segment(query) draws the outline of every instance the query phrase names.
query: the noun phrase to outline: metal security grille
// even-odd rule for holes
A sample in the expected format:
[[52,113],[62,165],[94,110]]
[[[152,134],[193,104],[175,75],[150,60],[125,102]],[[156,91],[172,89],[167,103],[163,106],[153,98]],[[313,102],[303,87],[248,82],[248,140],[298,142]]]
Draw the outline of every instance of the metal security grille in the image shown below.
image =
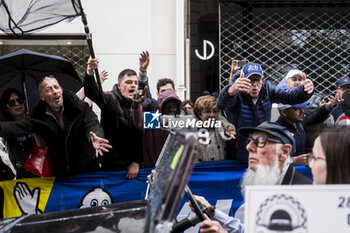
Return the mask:
[[252,62],[262,63],[265,78],[277,85],[283,78],[289,69],[295,67],[305,72],[307,76],[313,80],[317,91],[327,95],[334,91],[336,80],[344,76],[349,76],[350,72],[350,3],[336,3],[296,2],[240,2],[240,3],[220,1],[220,89],[228,83],[232,59],[241,59],[245,58]]

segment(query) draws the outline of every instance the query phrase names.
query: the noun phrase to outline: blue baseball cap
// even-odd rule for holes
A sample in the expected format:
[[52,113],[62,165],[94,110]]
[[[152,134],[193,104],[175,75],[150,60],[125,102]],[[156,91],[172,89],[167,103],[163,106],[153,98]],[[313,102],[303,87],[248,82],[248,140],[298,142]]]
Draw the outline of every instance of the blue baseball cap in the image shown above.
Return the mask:
[[346,77],[343,77],[337,81],[336,84],[336,85],[338,88],[343,86],[346,85],[350,84],[350,78]]
[[243,127],[238,130],[238,132],[248,137],[250,133],[257,132],[263,132],[274,136],[280,139],[283,144],[290,144],[292,147],[291,155],[295,153],[295,141],[293,136],[291,132],[285,127],[278,124],[274,122],[267,122],[267,121],[262,123],[256,127]]
[[244,65],[241,71],[244,75],[244,78],[248,78],[253,75],[256,74],[262,77],[264,77],[263,71],[260,64],[256,63],[246,63],[248,64]]
[[286,104],[278,104],[278,110],[280,110],[287,109],[292,107],[297,108],[305,108],[308,104],[309,106],[309,102],[304,102],[304,103],[292,105]]

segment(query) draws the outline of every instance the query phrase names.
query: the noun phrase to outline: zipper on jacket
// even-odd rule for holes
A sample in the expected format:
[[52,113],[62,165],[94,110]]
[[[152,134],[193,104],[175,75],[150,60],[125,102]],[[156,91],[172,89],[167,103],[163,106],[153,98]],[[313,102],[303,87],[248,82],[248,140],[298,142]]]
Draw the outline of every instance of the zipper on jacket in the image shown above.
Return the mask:
[[255,115],[256,126],[257,125],[259,125],[259,117],[257,107],[258,106],[254,104],[253,107]]
[[65,155],[67,163],[66,170],[68,174],[69,178],[71,176],[70,169],[68,154],[67,146],[68,138],[69,135],[71,131],[72,127],[78,119],[80,117],[77,117],[72,123],[69,128],[67,135],[65,139]]

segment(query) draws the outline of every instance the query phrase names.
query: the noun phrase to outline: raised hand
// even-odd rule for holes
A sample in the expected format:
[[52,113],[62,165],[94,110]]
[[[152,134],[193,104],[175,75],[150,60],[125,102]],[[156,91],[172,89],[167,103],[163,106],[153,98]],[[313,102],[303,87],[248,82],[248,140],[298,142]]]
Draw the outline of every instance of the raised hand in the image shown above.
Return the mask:
[[132,100],[133,100],[132,108],[137,109],[143,101],[145,97],[146,93],[148,89],[148,88],[146,85],[143,90],[138,90],[134,92]]
[[101,84],[106,80],[107,80],[109,75],[108,71],[104,70],[99,74],[99,75],[101,83]]
[[109,152],[108,148],[109,149],[113,147],[107,143],[109,143],[110,142],[106,139],[98,137],[95,133],[91,132],[90,131],[90,135],[93,147],[97,150],[100,155],[103,156],[103,151],[105,152]]
[[251,86],[251,80],[248,78],[244,78],[244,74],[242,73],[240,77],[236,79],[236,80],[232,86],[228,89],[228,93],[230,96],[234,96],[235,95],[239,92],[242,91],[249,93]]
[[94,71],[94,69],[98,68],[99,64],[99,59],[95,58],[91,58],[91,57],[88,59],[87,74],[91,76],[91,75],[95,74],[93,73]]
[[232,60],[231,65],[231,74],[233,74],[239,70],[239,69],[243,67],[238,66],[238,64],[239,60]]
[[229,83],[231,83],[231,81],[233,77],[233,76],[241,67],[238,66],[238,64],[239,60],[232,60],[231,65],[230,77],[229,78]]
[[139,65],[140,69],[146,71],[149,65],[150,61],[150,56],[148,51],[142,51],[140,55],[139,61]]
[[338,93],[337,92],[335,96],[330,96],[328,99],[328,100],[327,104],[332,106],[333,107],[340,103],[341,103],[345,100],[341,98],[340,98]]
[[27,184],[28,183],[21,182],[17,182],[14,188],[14,195],[19,208],[21,210],[22,214],[35,214],[42,213],[42,211],[38,209],[39,199],[40,193],[40,189],[36,187],[31,191]]
[[314,86],[313,82],[309,79],[306,79],[304,82],[304,92],[308,93],[306,94],[311,94],[314,90]]

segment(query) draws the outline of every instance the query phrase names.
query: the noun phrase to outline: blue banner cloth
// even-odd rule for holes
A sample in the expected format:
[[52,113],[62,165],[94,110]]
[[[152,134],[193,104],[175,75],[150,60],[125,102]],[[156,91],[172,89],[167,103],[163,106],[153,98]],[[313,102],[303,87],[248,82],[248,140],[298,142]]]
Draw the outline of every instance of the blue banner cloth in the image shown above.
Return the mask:
[[[69,179],[61,178],[56,178],[45,211],[46,212],[65,210],[77,208],[81,203],[84,195],[95,188],[99,187],[110,193],[114,203],[124,202],[136,200],[140,200],[145,198],[147,186],[146,181],[149,174],[152,168],[141,169],[136,179],[129,180],[125,178],[126,172],[105,172],[93,173],[75,176]],[[243,202],[240,187],[240,181],[247,167],[246,165],[240,164],[235,161],[218,161],[216,162],[196,163],[189,182],[189,186],[194,194],[204,196],[208,201],[214,205],[217,203],[217,200],[232,200],[232,205],[230,211],[231,216]],[[303,166],[297,166],[298,170],[311,177],[309,169]],[[186,196],[181,204],[188,201]]]
[[[147,185],[146,180],[152,169],[140,169],[137,178],[130,180],[125,177],[127,171],[107,172],[101,172],[78,175],[71,178],[32,178],[0,182],[0,185],[4,191],[5,204],[3,211],[5,218],[19,216],[26,213],[49,212],[83,208],[94,206],[98,206],[144,199],[146,195]],[[235,161],[217,161],[217,162],[196,163],[189,182],[189,186],[194,194],[203,196],[213,205],[232,216],[236,210],[243,202],[240,187],[240,181],[246,169],[247,165],[240,164]],[[191,212],[187,204],[188,200],[184,197],[178,211],[178,216],[186,216]],[[311,173],[309,169],[303,166],[297,166],[297,169],[311,178]],[[30,199],[15,195],[20,193],[15,190],[26,190],[27,195],[31,195]],[[24,200],[31,200],[29,203]]]

